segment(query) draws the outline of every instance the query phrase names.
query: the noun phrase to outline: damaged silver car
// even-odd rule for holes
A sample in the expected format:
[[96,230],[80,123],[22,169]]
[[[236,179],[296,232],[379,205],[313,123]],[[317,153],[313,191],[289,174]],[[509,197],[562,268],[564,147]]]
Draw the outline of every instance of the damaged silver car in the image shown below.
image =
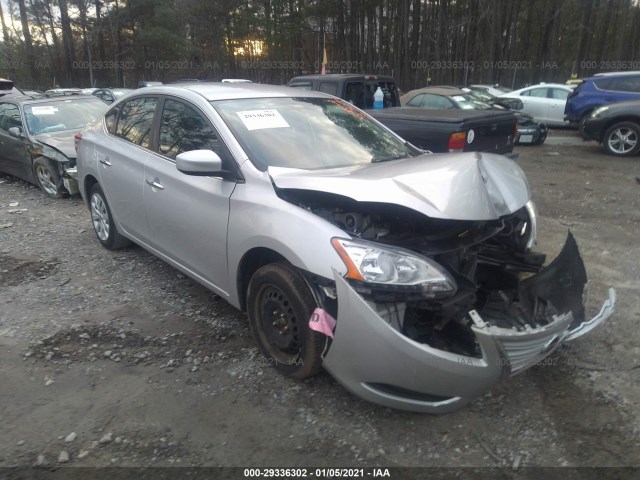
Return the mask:
[[320,93],[252,84],[202,84],[198,85],[150,87],[114,104],[102,119],[87,127],[78,142],[78,170],[80,191],[88,205],[98,240],[112,250],[136,242],[247,313],[251,330],[260,349],[277,370],[294,378],[306,378],[325,368],[351,392],[374,403],[400,409],[436,413],[452,411],[493,387],[503,375],[519,373],[549,355],[561,344],[583,335],[611,316],[616,302],[613,289],[597,317],[585,318],[588,279],[576,243],[570,234],[559,256],[547,263],[545,255],[532,250],[536,240],[536,216],[527,179],[515,162],[498,155],[471,153],[433,155],[420,151],[348,103]]
[[0,98],[0,171],[7,173],[37,185],[51,197],[56,198],[78,193],[76,171],[76,154],[74,146],[74,137],[87,124],[95,120],[105,112],[107,106],[95,97],[65,97],[47,98],[18,95],[8,95]]

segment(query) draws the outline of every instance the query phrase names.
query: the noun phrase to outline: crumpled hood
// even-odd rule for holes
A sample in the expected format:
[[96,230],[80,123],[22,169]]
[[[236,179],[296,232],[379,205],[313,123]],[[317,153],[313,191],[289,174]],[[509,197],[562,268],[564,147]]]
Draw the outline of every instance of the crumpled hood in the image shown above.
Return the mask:
[[281,189],[298,189],[325,192],[341,195],[357,201],[398,204],[420,212],[430,217],[457,220],[492,220],[512,213],[523,207],[530,198],[530,189],[524,173],[514,161],[500,155],[470,152],[455,154],[428,154],[406,159],[355,166],[317,170],[304,170],[269,166],[268,171],[274,185]]
[[74,140],[77,131],[73,130],[66,130],[63,131],[39,134],[35,136],[36,140],[45,145],[52,147],[60,152],[70,159],[76,158],[76,154]]

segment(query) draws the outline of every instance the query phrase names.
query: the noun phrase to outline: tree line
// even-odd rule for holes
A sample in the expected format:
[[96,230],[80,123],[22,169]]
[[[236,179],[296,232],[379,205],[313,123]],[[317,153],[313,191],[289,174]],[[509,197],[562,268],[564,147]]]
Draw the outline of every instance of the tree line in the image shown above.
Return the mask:
[[392,74],[404,90],[431,84],[500,83],[513,88],[541,81],[560,81],[610,70],[640,70],[640,6],[637,0],[349,0],[1,0],[0,77],[9,77],[25,88],[48,88],[54,86],[135,86],[139,80],[168,81],[187,78],[218,80],[227,77],[244,78],[267,83],[284,83],[295,75],[320,72],[326,54],[326,72]]

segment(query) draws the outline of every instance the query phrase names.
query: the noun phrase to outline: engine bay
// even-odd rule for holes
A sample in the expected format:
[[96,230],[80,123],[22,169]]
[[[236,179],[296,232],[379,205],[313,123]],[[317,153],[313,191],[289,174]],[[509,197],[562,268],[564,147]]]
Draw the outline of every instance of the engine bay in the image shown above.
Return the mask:
[[[518,332],[539,328],[551,323],[564,305],[563,298],[553,298],[554,283],[548,278],[536,279],[546,260],[546,255],[529,251],[536,228],[526,206],[514,213],[495,220],[469,221],[434,219],[400,205],[358,202],[343,196],[321,192],[288,189],[278,191],[281,198],[309,211],[338,227],[350,236],[414,251],[437,262],[454,278],[458,288],[453,296],[437,299],[425,298],[415,292],[398,289],[378,288],[368,283],[351,280],[352,286],[382,318],[409,338],[441,350],[478,357],[482,354],[471,329],[475,322],[469,312],[476,311],[491,326]],[[584,289],[586,275],[573,237],[569,235],[570,252],[565,255],[575,288]],[[577,318],[584,314],[583,305],[570,305],[572,311]],[[575,256],[580,262],[571,262]]]

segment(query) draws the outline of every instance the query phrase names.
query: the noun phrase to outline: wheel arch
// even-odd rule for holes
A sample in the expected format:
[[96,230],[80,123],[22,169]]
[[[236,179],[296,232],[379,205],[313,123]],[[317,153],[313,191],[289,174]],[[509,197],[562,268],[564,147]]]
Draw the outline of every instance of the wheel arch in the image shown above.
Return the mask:
[[284,255],[270,248],[264,247],[254,247],[246,252],[242,257],[239,263],[236,276],[236,286],[237,290],[239,307],[242,311],[246,311],[246,296],[250,280],[254,273],[260,268],[268,264],[278,262],[283,262],[291,264]]
[[89,174],[85,176],[83,184],[83,190],[87,205],[89,205],[90,204],[89,199],[89,194],[92,188],[95,184],[99,183],[97,179],[91,174]]
[[605,134],[611,127],[619,123],[628,122],[635,123],[640,129],[640,116],[631,114],[629,114],[622,116],[613,118],[604,123],[601,130],[602,132],[601,137],[601,141],[604,141]]

